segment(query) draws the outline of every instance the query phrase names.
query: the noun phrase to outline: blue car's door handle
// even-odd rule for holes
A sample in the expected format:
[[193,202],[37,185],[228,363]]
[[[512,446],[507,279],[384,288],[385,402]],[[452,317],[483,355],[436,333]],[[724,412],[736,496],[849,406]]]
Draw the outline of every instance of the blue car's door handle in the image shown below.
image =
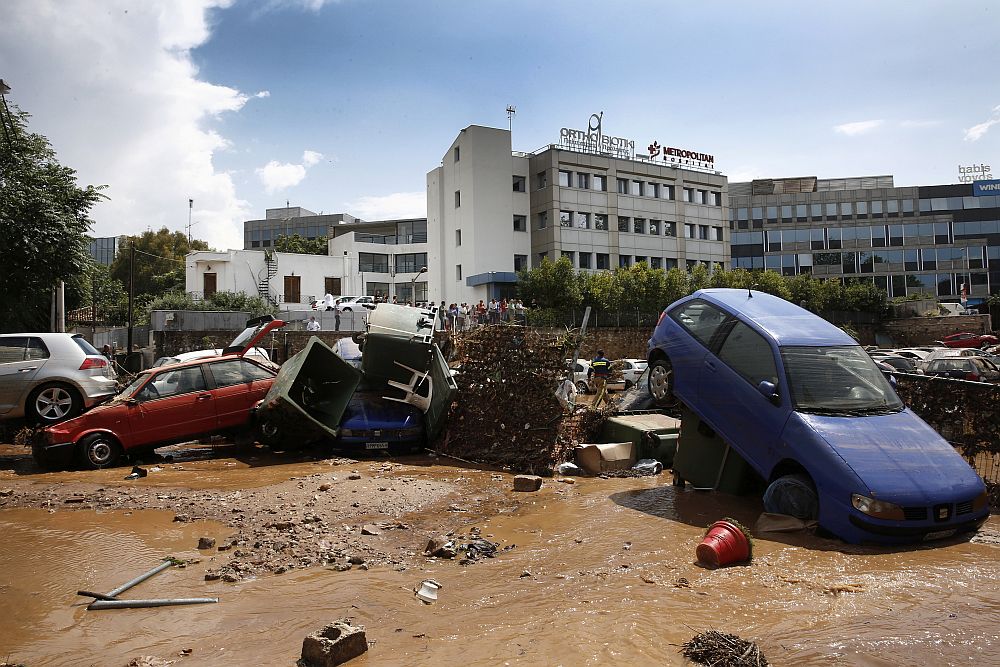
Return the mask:
[[714,372],[716,369],[715,365],[712,361],[708,360],[705,361],[705,366],[707,366],[710,370]]

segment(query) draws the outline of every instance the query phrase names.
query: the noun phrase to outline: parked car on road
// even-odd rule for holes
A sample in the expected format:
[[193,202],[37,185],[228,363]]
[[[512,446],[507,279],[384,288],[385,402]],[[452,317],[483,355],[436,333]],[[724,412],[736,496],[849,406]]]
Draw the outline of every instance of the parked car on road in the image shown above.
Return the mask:
[[40,466],[66,465],[75,459],[80,466],[97,469],[116,465],[123,454],[141,453],[163,445],[186,441],[212,434],[247,432],[251,426],[251,409],[268,391],[277,372],[273,367],[243,355],[269,332],[284,325],[282,321],[269,318],[248,322],[248,328],[220,355],[164,366],[143,372],[111,400],[88,411],[77,417],[48,427],[41,431],[33,444],[33,455]]
[[982,357],[965,356],[961,357],[948,357],[936,359],[929,362],[924,370],[926,375],[984,382],[995,382],[1000,381],[1000,369],[991,361]]
[[0,334],[0,421],[24,417],[30,422],[44,425],[51,424],[74,417],[84,410],[114,395],[116,388],[116,374],[110,362],[80,334],[55,333]]
[[912,359],[901,356],[886,355],[882,356],[873,357],[876,361],[891,367],[894,371],[898,372],[916,374],[923,374],[923,370],[918,368]]
[[939,342],[946,347],[953,348],[978,348],[991,346],[1000,343],[1000,339],[995,336],[987,334],[979,334],[966,332],[949,335],[945,337]]
[[338,311],[342,312],[363,311],[373,309],[376,304],[374,297],[368,296],[360,296],[356,297],[342,297],[335,306]]
[[869,355],[848,335],[825,320],[778,297],[755,291],[731,289],[704,289],[677,301],[663,311],[648,346],[650,395],[661,406],[679,399],[746,461],[774,490],[796,485],[815,500],[805,504],[823,528],[850,542],[873,541],[893,543],[939,538],[977,529],[990,514],[984,482],[947,441],[904,405]]

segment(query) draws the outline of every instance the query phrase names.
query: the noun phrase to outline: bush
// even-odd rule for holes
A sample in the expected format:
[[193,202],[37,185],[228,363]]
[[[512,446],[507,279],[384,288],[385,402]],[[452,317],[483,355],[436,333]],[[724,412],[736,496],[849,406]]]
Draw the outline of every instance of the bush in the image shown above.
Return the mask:
[[158,310],[228,311],[247,312],[253,317],[276,313],[276,309],[257,295],[249,295],[244,292],[217,292],[206,299],[199,301],[194,300],[191,296],[183,292],[169,292],[149,302],[146,308],[147,318],[150,311]]

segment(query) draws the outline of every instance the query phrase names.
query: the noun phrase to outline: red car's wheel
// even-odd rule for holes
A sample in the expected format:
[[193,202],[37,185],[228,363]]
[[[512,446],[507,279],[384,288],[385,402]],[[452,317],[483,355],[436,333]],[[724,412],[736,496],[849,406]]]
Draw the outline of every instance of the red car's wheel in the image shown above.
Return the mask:
[[121,447],[115,439],[107,434],[99,433],[89,435],[81,440],[78,446],[78,454],[81,465],[90,469],[98,469],[116,466],[121,454]]

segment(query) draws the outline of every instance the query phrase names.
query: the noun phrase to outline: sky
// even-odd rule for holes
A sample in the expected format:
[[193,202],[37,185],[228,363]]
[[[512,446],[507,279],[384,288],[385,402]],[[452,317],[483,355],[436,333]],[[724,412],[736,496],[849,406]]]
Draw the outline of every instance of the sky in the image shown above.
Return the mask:
[[897,186],[958,183],[959,165],[1000,165],[1000,4],[990,1],[943,1],[733,2],[474,0],[0,0],[0,76],[12,89],[5,99],[31,114],[30,129],[48,137],[63,164],[77,170],[81,184],[106,185],[109,199],[93,208],[94,236],[136,233],[152,228],[187,229],[217,249],[242,248],[242,222],[287,203],[319,213],[348,213],[367,220],[426,216],[426,173],[437,166],[460,129],[473,124],[506,128],[510,104],[513,149],[530,152],[558,142],[560,128],[586,128],[591,113],[603,112],[603,133],[633,139],[638,151],[653,142],[712,154],[729,181],[811,175],[822,178],[892,174]]

